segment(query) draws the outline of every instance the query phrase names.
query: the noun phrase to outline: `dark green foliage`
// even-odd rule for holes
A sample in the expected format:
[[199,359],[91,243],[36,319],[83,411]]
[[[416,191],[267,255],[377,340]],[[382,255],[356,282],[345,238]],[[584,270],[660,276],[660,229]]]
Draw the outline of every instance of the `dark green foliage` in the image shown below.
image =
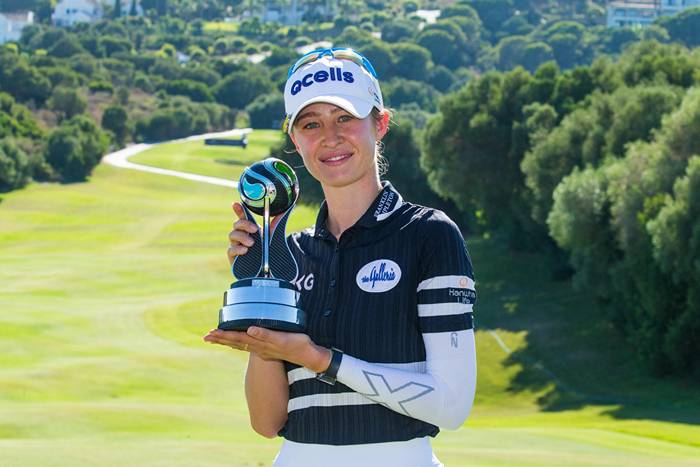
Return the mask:
[[250,104],[245,109],[249,116],[250,126],[257,129],[277,129],[281,128],[284,117],[284,99],[282,93],[272,93],[259,96]]
[[232,73],[222,80],[214,89],[217,102],[224,104],[234,109],[243,109],[255,99],[258,95],[269,93],[273,88],[272,83],[266,75],[263,70],[256,70],[251,68],[250,70],[237,71]]
[[206,132],[231,128],[234,122],[235,114],[223,106],[212,103],[201,103],[193,104],[188,98],[178,97],[167,102],[159,109],[151,115],[137,120],[135,126],[135,134],[140,140],[152,142],[179,138],[195,134],[201,134]]
[[49,108],[61,114],[62,118],[69,119],[74,116],[84,112],[87,107],[87,102],[80,92],[75,89],[59,86],[54,89],[48,103]]
[[[642,362],[656,374],[698,371],[697,359],[690,357],[699,350],[697,302],[698,292],[697,269],[698,245],[697,206],[698,164],[697,160],[700,114],[700,93],[693,89],[687,93],[680,108],[666,118],[652,140],[633,144],[626,149],[624,157],[581,171],[577,169],[562,179],[554,192],[554,202],[547,220],[552,235],[559,245],[568,251],[580,285],[589,289],[608,307],[611,320],[633,343]],[[676,95],[662,96],[663,88],[622,91],[646,93],[639,101],[648,106],[645,112],[654,113],[653,103],[677,101]]]
[[77,116],[69,120],[64,121],[49,137],[45,159],[49,163],[64,182],[85,181],[89,175],[107,149],[108,137],[91,119],[85,116]]
[[0,90],[11,95],[17,100],[23,102],[33,101],[38,104],[43,104],[48,97],[51,91],[51,83],[46,77],[42,75],[38,69],[29,65],[23,60],[14,61],[6,60],[7,54],[0,54]]
[[512,0],[473,0],[468,3],[477,11],[479,17],[487,29],[493,31],[497,31],[513,14],[513,4]]
[[27,154],[15,144],[14,140],[10,138],[0,138],[0,192],[7,192],[24,186],[30,179],[30,174],[31,168]]
[[183,79],[179,80],[169,81],[165,82],[163,89],[165,89],[168,94],[175,95],[182,95],[188,97],[193,101],[198,102],[214,102],[214,97],[206,84],[190,80]]
[[452,85],[453,85],[455,81],[455,77],[453,73],[446,67],[440,65],[432,67],[429,72],[427,81],[436,89],[441,92],[447,92]]
[[505,75],[490,73],[471,83],[450,98],[441,100],[440,112],[429,124],[425,131],[424,148],[421,163],[426,170],[431,187],[440,195],[450,199],[466,214],[472,213],[476,205],[482,212],[482,217],[488,228],[501,229],[513,240],[528,236],[531,222],[525,201],[527,196],[519,163],[527,146],[527,130],[522,121],[522,107],[527,104],[532,77],[520,68]]
[[383,24],[381,28],[381,36],[383,41],[393,43],[412,39],[416,32],[416,28],[414,24],[405,20],[400,20],[396,21],[390,21]]
[[390,181],[407,201],[447,211],[455,221],[465,227],[467,222],[460,222],[461,217],[455,208],[454,204],[439,197],[429,186],[424,172],[420,166],[420,150],[419,145],[415,138],[412,125],[407,120],[399,125],[393,125],[382,141],[382,153],[385,160],[387,172],[382,178]]
[[543,138],[538,140],[531,150],[523,157],[522,169],[526,177],[526,182],[533,195],[532,204],[533,217],[543,223],[551,209],[552,195],[559,182],[577,166],[582,168],[587,165],[597,166],[607,157],[623,157],[625,148],[628,143],[639,140],[647,141],[651,138],[653,130],[660,127],[663,116],[675,109],[679,102],[679,94],[673,90],[665,87],[620,88],[611,95],[595,94],[587,107],[576,110],[565,118],[560,125]]
[[56,42],[48,49],[48,54],[55,57],[64,58],[70,57],[74,55],[87,52],[82,46],[76,36],[71,34],[72,35],[67,35]]
[[698,29],[700,25],[700,7],[695,7],[683,11],[677,15],[662,17],[656,23],[667,30],[671,39],[675,41],[679,41],[690,47],[695,47],[700,45],[700,38],[698,34]]
[[418,80],[422,81],[426,79],[427,71],[430,60],[430,53],[424,48],[414,44],[408,43],[397,43],[392,48],[393,54],[395,58],[394,67],[394,74],[408,80]]
[[437,108],[437,104],[439,93],[431,86],[423,82],[403,79],[399,78],[395,78],[386,84],[382,89],[386,106],[399,107],[405,104],[411,103],[415,103],[427,111],[434,112]]
[[14,99],[8,94],[0,92],[0,138],[15,137],[22,137],[31,138],[39,140],[45,135],[26,107],[20,104],[15,103]]
[[442,65],[448,68],[453,69],[460,65],[462,61],[460,58],[459,45],[454,37],[445,31],[439,30],[430,30],[420,33],[417,40],[418,45],[429,51],[433,62],[438,65]]
[[114,136],[115,141],[119,146],[123,145],[129,132],[128,117],[126,109],[124,107],[116,105],[106,108],[103,114],[101,124],[102,128],[111,132]]

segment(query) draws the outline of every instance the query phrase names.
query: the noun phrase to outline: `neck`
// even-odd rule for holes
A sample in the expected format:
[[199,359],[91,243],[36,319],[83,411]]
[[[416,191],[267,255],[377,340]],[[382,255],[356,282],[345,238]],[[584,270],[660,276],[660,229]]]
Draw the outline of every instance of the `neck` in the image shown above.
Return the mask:
[[382,188],[378,176],[364,181],[360,180],[350,185],[341,187],[324,187],[324,193],[328,209],[327,227],[330,233],[339,239],[343,232],[356,223],[359,219],[367,210],[374,200]]

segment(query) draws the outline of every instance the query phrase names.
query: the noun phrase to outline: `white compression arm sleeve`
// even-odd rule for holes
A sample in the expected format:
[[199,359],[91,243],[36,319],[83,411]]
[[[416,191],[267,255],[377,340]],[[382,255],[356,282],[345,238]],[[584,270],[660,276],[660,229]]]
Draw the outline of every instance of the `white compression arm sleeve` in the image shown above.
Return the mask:
[[370,363],[348,355],[344,355],[337,374],[337,380],[373,401],[399,413],[436,425],[442,428],[454,430],[460,427],[469,415],[473,402],[476,384],[476,358],[474,334],[472,329],[453,332],[423,333],[423,337],[426,353],[426,373],[407,371],[386,366],[379,363]]

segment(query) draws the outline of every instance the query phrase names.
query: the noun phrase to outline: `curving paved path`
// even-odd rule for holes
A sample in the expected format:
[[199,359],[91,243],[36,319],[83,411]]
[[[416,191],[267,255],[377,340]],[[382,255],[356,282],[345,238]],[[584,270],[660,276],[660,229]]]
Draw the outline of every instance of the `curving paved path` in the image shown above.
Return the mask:
[[[128,158],[157,145],[155,144],[135,144],[115,152],[103,156],[102,161],[110,165],[122,168],[136,170],[181,178],[200,182],[229,187],[237,188],[237,182],[226,179],[194,174],[133,163],[128,160]],[[252,132],[252,128],[236,129],[220,132],[209,133],[191,136],[183,139],[173,140],[156,144],[163,144],[177,142],[195,141],[213,137],[223,137],[234,136],[241,137]]]

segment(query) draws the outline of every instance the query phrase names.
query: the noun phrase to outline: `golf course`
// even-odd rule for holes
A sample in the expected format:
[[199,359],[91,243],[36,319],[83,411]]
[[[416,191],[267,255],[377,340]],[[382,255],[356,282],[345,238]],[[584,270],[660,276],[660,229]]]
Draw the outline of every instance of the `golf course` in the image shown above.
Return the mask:
[[[100,164],[87,182],[67,184],[36,183],[0,196],[0,466],[270,466],[282,439],[265,439],[251,430],[242,387],[247,354],[205,343],[201,337],[216,325],[222,295],[232,280],[226,257],[227,235],[234,220],[231,204],[239,195],[231,188]],[[465,235],[476,273],[478,300],[475,309],[479,382],[473,411],[464,426],[456,431],[443,431],[433,442],[435,453],[446,466],[673,466],[700,465],[700,388],[684,380],[651,378],[636,362],[631,348],[609,325],[585,290],[576,290],[569,281],[552,281],[547,259],[532,253],[513,253],[494,239]],[[268,155],[270,147],[279,143],[280,131],[252,131],[247,148],[205,146],[203,141],[179,141],[156,145],[129,159],[135,163],[236,181],[243,167]],[[287,231],[312,226],[318,206],[297,206]]]

